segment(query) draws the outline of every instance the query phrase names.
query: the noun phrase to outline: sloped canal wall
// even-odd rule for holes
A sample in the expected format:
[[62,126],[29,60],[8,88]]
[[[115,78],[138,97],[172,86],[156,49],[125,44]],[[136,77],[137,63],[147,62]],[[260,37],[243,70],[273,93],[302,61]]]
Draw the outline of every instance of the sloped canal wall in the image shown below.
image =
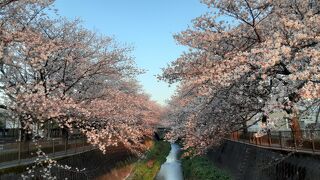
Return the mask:
[[[59,164],[68,165],[74,168],[79,168],[80,170],[85,168],[85,170],[81,172],[75,172],[57,168],[53,170],[53,175],[57,177],[57,179],[63,179],[67,178],[70,180],[83,180],[94,179],[106,174],[115,168],[123,165],[124,166],[132,161],[135,161],[136,158],[129,153],[130,152],[123,148],[118,148],[108,151],[105,155],[99,150],[94,150],[65,158],[58,160]],[[21,179],[21,172],[15,172],[14,169],[19,169],[19,171],[23,170],[27,167],[14,168],[11,172],[3,174],[0,173],[0,180],[14,180]]]
[[221,146],[210,151],[208,153],[209,158],[215,163],[217,167],[221,168],[230,173],[234,179],[253,180],[282,180],[286,179],[295,180],[316,180],[320,179],[320,156],[318,155],[308,154],[296,152],[292,153],[287,152],[260,148],[252,145],[226,140]]

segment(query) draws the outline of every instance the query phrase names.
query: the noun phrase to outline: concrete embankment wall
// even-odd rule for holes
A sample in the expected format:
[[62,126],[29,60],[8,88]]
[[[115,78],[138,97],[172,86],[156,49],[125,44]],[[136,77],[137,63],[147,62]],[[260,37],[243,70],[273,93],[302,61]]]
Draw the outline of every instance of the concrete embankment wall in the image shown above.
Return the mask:
[[307,154],[295,152],[295,153],[265,149],[250,145],[226,140],[220,147],[216,148],[208,153],[209,158],[219,167],[230,173],[235,179],[252,180],[284,180],[288,179],[293,180],[320,180],[320,156],[318,155]]
[[[83,180],[94,179],[100,176],[109,172],[114,168],[121,166],[121,163],[124,164],[131,159],[133,162],[135,158],[128,152],[128,151],[124,149],[119,148],[112,151],[109,151],[105,154],[98,150],[95,150],[76,155],[65,158],[58,160],[59,164],[64,165],[68,165],[74,168],[77,168],[81,170],[85,168],[85,170],[81,172],[78,172],[56,168],[53,169],[53,175],[57,177],[57,179],[63,179],[67,178],[70,180]],[[21,179],[21,172],[14,172],[15,169],[13,169],[12,172],[4,174],[0,174],[0,180],[14,180]],[[20,170],[25,168],[27,167],[21,167]]]

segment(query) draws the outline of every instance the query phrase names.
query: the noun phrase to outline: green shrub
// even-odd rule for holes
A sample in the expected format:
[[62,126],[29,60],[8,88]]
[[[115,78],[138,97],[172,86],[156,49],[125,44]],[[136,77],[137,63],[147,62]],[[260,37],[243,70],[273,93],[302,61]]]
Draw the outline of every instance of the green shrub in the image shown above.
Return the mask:
[[195,156],[197,157],[189,158],[191,157],[186,157],[181,160],[183,172],[184,179],[187,180],[227,180],[231,179],[226,173],[216,168],[212,162],[205,156]]

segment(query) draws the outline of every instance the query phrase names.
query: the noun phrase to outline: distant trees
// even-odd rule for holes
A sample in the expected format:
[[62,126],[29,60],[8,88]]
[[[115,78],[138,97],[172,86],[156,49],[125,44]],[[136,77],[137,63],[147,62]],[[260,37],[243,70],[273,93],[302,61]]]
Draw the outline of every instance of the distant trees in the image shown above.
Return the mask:
[[[179,82],[180,86],[177,93],[171,100],[169,114],[176,123],[176,130],[171,133],[172,137],[182,137],[185,141],[185,148],[192,147],[196,148],[200,153],[215,144],[228,133],[245,125],[255,114],[267,114],[277,111],[286,111],[292,130],[299,136],[299,125],[298,121],[299,113],[298,106],[307,106],[309,102],[318,101],[320,94],[320,47],[319,43],[320,37],[320,7],[318,1],[308,0],[301,0],[297,1],[287,0],[276,1],[270,0],[255,1],[251,0],[241,0],[237,1],[225,0],[203,0],[202,2],[210,8],[210,12],[194,20],[193,26],[175,36],[176,40],[190,49],[165,69],[159,78],[170,83]],[[278,124],[274,119],[269,119],[273,123]]]
[[134,152],[138,152],[144,148],[140,141],[144,134],[152,132],[151,124],[158,120],[156,116],[160,107],[149,99],[142,91],[135,79],[142,71],[135,66],[134,61],[130,54],[131,48],[120,45],[111,38],[97,34],[82,27],[78,20],[70,21],[60,17],[54,19],[46,13],[52,9],[52,0],[29,0],[25,1],[1,1],[0,9],[0,85],[8,100],[4,107],[11,110],[27,133],[36,123],[43,127],[46,123],[55,122],[61,127],[70,131],[77,129],[86,135],[91,143],[98,145],[103,152],[107,146],[122,143]]

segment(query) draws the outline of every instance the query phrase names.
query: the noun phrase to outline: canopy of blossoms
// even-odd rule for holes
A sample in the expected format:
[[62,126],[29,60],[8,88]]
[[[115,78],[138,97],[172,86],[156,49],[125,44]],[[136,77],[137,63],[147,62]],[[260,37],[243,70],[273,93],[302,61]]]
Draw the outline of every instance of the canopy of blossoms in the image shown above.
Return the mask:
[[[184,139],[185,148],[193,147],[201,153],[217,143],[227,134],[240,128],[245,128],[248,121],[258,114],[268,114],[274,111],[284,111],[291,125],[291,129],[296,133],[296,137],[300,137],[298,120],[300,113],[299,106],[307,106],[315,102],[319,104],[320,91],[320,3],[315,0],[301,0],[297,1],[285,0],[241,0],[237,1],[229,0],[201,0],[209,9],[208,13],[193,20],[193,26],[174,36],[181,45],[187,46],[189,50],[163,70],[163,74],[158,77],[170,83],[179,82],[179,89],[171,100],[167,118],[174,121],[177,125],[170,136]],[[277,122],[270,120],[276,126]]]
[[131,48],[119,44],[112,38],[101,35],[83,28],[79,20],[70,21],[57,15],[48,16],[48,12],[54,14],[53,0],[28,0],[24,1],[6,0],[0,3],[0,85],[2,91],[8,99],[2,106],[12,112],[13,117],[20,121],[21,126],[26,134],[31,131],[32,126],[44,126],[49,123],[54,123],[70,132],[76,129],[86,135],[89,142],[97,146],[103,151],[109,146],[121,143],[130,150],[139,153],[145,148],[141,140],[145,135],[149,135],[153,132],[152,125],[158,121],[161,108],[146,95],[142,91],[136,80],[136,76],[143,72],[135,66],[134,59],[130,56]]

